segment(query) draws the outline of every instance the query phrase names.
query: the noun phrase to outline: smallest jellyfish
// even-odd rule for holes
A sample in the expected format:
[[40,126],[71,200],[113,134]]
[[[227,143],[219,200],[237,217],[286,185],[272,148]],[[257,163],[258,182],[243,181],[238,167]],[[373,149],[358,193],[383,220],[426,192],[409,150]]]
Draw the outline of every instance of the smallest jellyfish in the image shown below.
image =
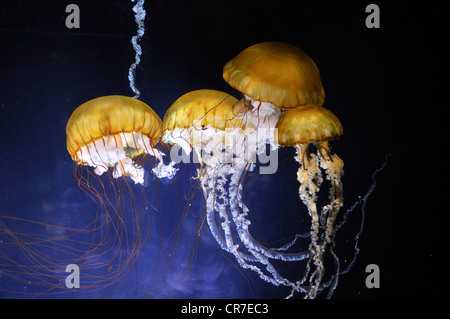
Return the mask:
[[[313,299],[321,287],[324,271],[324,256],[328,246],[333,246],[334,232],[334,223],[337,215],[343,204],[343,187],[341,179],[343,174],[343,161],[335,154],[331,154],[328,141],[338,138],[344,131],[338,118],[329,110],[321,106],[305,105],[284,112],[277,123],[278,135],[278,142],[280,146],[294,146],[297,152],[296,161],[300,164],[297,174],[297,179],[300,183],[299,192],[300,198],[307,208],[311,219],[311,241],[309,249],[310,255],[304,275],[297,283],[298,286],[305,284],[311,286],[306,296]],[[323,180],[321,169],[325,171],[327,179],[330,183],[329,204],[323,206],[320,213],[317,208],[318,193]],[[316,147],[318,154],[310,154],[309,149],[310,144]],[[330,250],[336,262],[339,262],[331,247]],[[324,229],[322,236],[319,235],[320,229]],[[314,266],[314,270],[311,269],[311,261]]]

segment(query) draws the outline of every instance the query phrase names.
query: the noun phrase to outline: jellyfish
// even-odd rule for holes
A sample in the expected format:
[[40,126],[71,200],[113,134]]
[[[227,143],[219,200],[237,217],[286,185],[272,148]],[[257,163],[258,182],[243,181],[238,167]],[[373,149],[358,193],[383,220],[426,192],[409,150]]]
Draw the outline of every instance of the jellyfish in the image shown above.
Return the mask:
[[[148,105],[134,98],[114,95],[100,97],[89,101],[76,108],[68,120],[66,127],[67,149],[73,161],[74,176],[79,187],[87,196],[80,194],[85,200],[79,200],[77,192],[69,187],[66,191],[78,199],[63,201],[60,207],[45,208],[54,212],[54,216],[36,216],[35,220],[18,219],[13,216],[0,220],[0,238],[5,241],[0,252],[2,274],[18,282],[23,282],[29,288],[24,293],[32,297],[84,292],[96,296],[108,296],[129,277],[149,240],[158,235],[152,232],[159,208],[158,183],[163,177],[169,179],[176,173],[171,164],[163,164],[164,153],[156,147],[162,131],[162,120]],[[66,269],[70,265],[76,265],[81,271],[81,284],[78,290],[70,289],[65,284],[67,276]],[[150,270],[155,266],[154,279],[158,276],[157,271],[166,257],[158,253],[147,266]],[[8,227],[8,221],[16,221],[21,227],[17,233]],[[26,233],[31,225],[34,232]],[[145,172],[151,166],[153,173]],[[71,220],[61,221],[69,215]],[[157,244],[150,241],[150,247]]]
[[[146,194],[145,189],[137,190],[140,201],[136,202],[133,189],[128,181],[132,181],[139,186],[147,185],[144,164],[148,157],[153,163],[152,173],[160,179],[164,178],[171,179],[176,172],[171,162],[167,166],[163,160],[164,153],[156,148],[162,132],[162,122],[159,116],[145,103],[131,97],[112,95],[93,99],[81,105],[74,111],[69,119],[66,127],[67,139],[67,149],[74,162],[74,172],[79,186],[99,204],[101,217],[98,227],[107,227],[106,236],[100,239],[104,251],[114,252],[111,258],[118,259],[120,273],[127,273],[136,259],[149,235],[152,217],[149,213],[152,202],[151,194]],[[105,182],[99,177],[107,172],[108,178]],[[93,173],[87,168],[93,166]],[[126,223],[127,219],[132,221],[130,225]],[[131,204],[125,206],[125,200]],[[122,257],[122,251],[127,255]],[[151,158],[157,159],[154,163]]]
[[[228,251],[232,244],[230,225],[230,219],[226,211],[229,196],[223,190],[229,173],[227,164],[231,163],[233,156],[233,145],[229,140],[235,131],[243,131],[242,122],[233,116],[238,100],[232,96],[221,91],[204,89],[190,92],[177,99],[166,112],[164,118],[162,140],[165,144],[175,146],[182,149],[188,156],[193,151],[193,160],[201,164],[194,179],[199,179],[207,205],[207,215],[206,219],[212,234],[223,249]],[[225,238],[221,234],[216,224],[214,214],[216,210],[223,220],[222,225],[225,231]],[[171,153],[172,155],[179,150],[173,147]],[[171,155],[172,161],[175,156]]]
[[[26,277],[32,296],[70,293],[72,290],[63,285],[67,276],[66,269],[67,265],[76,265],[82,272],[82,282],[79,291],[94,293],[102,291],[107,296],[128,277],[147,242],[152,236],[151,231],[154,220],[153,208],[158,206],[156,178],[151,183],[149,176],[145,177],[145,162],[148,157],[152,163],[152,171],[159,179],[164,178],[171,179],[175,171],[170,163],[166,165],[163,160],[164,153],[156,147],[162,131],[162,120],[148,105],[136,99],[123,96],[113,95],[96,98],[81,105],[72,113],[66,125],[67,141],[67,149],[73,160],[75,177],[80,189],[93,200],[70,208],[72,217],[70,226],[33,221],[22,221],[40,227],[46,226],[44,234],[16,234],[8,230],[5,225],[0,225],[0,232],[9,238],[11,247],[20,247],[23,255],[18,257],[22,262],[7,258],[10,263],[6,268],[16,273],[16,267],[24,271],[18,273]],[[85,216],[85,212],[76,207],[90,208],[81,226],[75,222],[79,214]],[[156,270],[163,260],[156,257],[151,261]],[[97,210],[90,210],[96,206]]]
[[[271,259],[294,261],[302,260],[308,257],[308,252],[293,252],[287,253],[286,250],[295,243],[295,239],[282,247],[276,248],[266,247],[253,238],[249,229],[251,222],[247,219],[248,209],[242,201],[243,181],[245,173],[254,169],[255,165],[254,161],[257,146],[266,140],[265,134],[258,142],[257,129],[258,118],[255,113],[247,112],[245,106],[235,98],[226,93],[215,90],[196,90],[188,93],[177,99],[167,111],[164,117],[162,140],[165,144],[177,146],[189,155],[193,151],[200,165],[194,178],[199,179],[206,204],[206,220],[212,235],[223,250],[233,255],[241,267],[255,272],[263,279],[275,285],[284,285],[301,290],[292,282],[282,277],[272,264]],[[177,152],[177,148],[172,148],[171,153]],[[275,121],[268,124],[275,126]]]
[[151,155],[157,159],[158,164],[152,171],[160,178],[166,177],[171,178],[175,172],[172,168],[172,164],[165,166],[162,158],[164,154],[154,147],[158,143],[162,129],[162,122],[158,115],[146,104],[136,99],[123,96],[114,95],[96,98],[81,105],[73,112],[66,126],[67,142],[67,149],[72,158],[77,165],[87,165],[93,167],[95,175],[101,175],[113,166],[113,177],[129,176],[135,183],[144,184],[144,169],[142,165],[133,159],[143,154]]
[[[330,153],[329,141],[338,138],[343,132],[342,126],[338,118],[329,110],[321,106],[307,105],[291,109],[283,113],[276,126],[278,133],[278,145],[283,146],[291,146],[295,147],[297,155],[295,159],[299,164],[297,179],[300,184],[299,195],[301,200],[307,208],[311,221],[310,237],[311,241],[309,248],[310,256],[308,260],[306,270],[301,280],[297,281],[297,285],[307,284],[310,288],[307,292],[307,297],[314,298],[321,287],[324,274],[324,256],[329,246],[335,262],[340,262],[332,249],[334,234],[334,224],[339,211],[343,204],[343,187],[341,179],[343,172],[343,161],[335,154]],[[318,193],[323,180],[322,170],[324,171],[330,184],[329,197],[329,204],[324,205],[320,211],[317,206]],[[318,155],[310,154],[310,145],[315,146]],[[314,270],[310,270],[313,263]],[[320,234],[320,229],[324,230]]]

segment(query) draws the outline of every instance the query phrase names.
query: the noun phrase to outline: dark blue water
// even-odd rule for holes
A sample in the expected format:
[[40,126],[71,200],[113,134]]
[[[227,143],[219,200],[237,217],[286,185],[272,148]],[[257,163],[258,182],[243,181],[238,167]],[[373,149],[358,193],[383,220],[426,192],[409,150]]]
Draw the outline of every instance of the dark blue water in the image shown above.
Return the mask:
[[[156,180],[150,172],[152,166],[148,162],[146,187],[131,186],[136,201],[147,207],[137,210],[145,236],[140,243],[138,259],[124,262],[122,258],[133,254],[132,245],[143,233],[137,231],[129,199],[124,200],[125,229],[130,230],[127,239],[112,244],[112,251],[97,250],[78,260],[90,269],[81,270],[81,288],[69,290],[63,285],[65,260],[70,260],[70,253],[64,247],[77,250],[77,256],[83,255],[94,233],[94,242],[104,234],[105,228],[87,234],[73,234],[91,223],[98,211],[96,203],[79,188],[73,173],[73,164],[65,145],[65,125],[72,112],[81,104],[96,97],[114,94],[131,96],[127,75],[135,56],[130,41],[137,28],[132,15],[132,4],[125,1],[80,2],[81,25],[79,29],[66,29],[65,22],[67,2],[5,2],[0,5],[0,149],[0,223],[6,227],[0,230],[0,298],[42,297],[73,298],[283,298],[290,290],[265,283],[257,276],[241,269],[231,255],[222,251],[203,222],[205,212],[204,201],[200,190],[188,201],[185,196],[194,192],[189,179],[196,169],[186,164],[173,181]],[[332,148],[345,162],[344,190],[347,210],[372,184],[371,175],[385,161],[385,154],[392,153],[389,164],[380,175],[377,188],[367,205],[365,228],[360,244],[361,252],[352,272],[342,277],[334,295],[339,298],[415,296],[419,290],[411,278],[417,274],[423,285],[430,281],[426,275],[437,256],[431,248],[436,238],[431,215],[417,213],[426,205],[417,199],[424,195],[413,185],[424,161],[413,155],[408,142],[423,137],[409,125],[416,121],[409,105],[423,98],[413,99],[409,92],[418,91],[420,86],[408,76],[411,65],[427,76],[433,72],[432,59],[424,59],[429,53],[421,36],[425,33],[408,18],[415,10],[385,3],[381,30],[369,30],[364,25],[366,3],[350,4],[299,2],[289,4],[249,1],[244,4],[238,1],[217,2],[147,1],[146,32],[141,43],[143,52],[136,74],[136,84],[141,93],[140,98],[163,117],[166,109],[180,96],[192,90],[207,88],[221,90],[240,98],[240,93],[230,88],[221,76],[223,65],[246,47],[262,41],[284,41],[299,46],[314,59],[321,72],[328,107],[339,117],[344,127],[344,136],[332,144]],[[246,180],[245,197],[255,238],[269,242],[309,229],[308,218],[300,204],[293,149],[280,151],[279,169],[275,175],[252,175]],[[335,240],[344,266],[353,256],[354,237],[360,228],[360,210],[356,210]],[[385,276],[380,289],[367,289],[364,283],[366,264],[377,263]],[[15,235],[28,244],[54,236],[63,236],[63,240],[32,246],[40,251],[34,255],[14,244]],[[280,269],[295,281],[300,265],[279,264]],[[61,267],[43,271],[40,266],[55,262]],[[412,257],[419,275],[407,266]],[[419,90],[427,93],[432,87],[424,82]],[[99,277],[107,284],[92,287]]]

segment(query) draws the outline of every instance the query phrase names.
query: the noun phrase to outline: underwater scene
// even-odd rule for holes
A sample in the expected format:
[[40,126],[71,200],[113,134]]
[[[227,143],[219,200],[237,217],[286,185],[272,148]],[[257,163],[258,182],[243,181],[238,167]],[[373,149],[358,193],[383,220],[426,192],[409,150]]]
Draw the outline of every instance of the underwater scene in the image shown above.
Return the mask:
[[430,188],[418,187],[423,176],[430,185],[440,179],[430,171],[427,161],[427,151],[416,150],[423,137],[417,117],[414,106],[430,100],[434,65],[425,29],[412,20],[419,8],[390,2],[274,1],[193,1],[4,1],[0,6],[0,148],[0,299],[146,299],[304,299],[419,298],[424,286],[430,287],[428,297],[440,297],[432,272],[439,258],[437,220],[430,213],[438,202],[428,203]]

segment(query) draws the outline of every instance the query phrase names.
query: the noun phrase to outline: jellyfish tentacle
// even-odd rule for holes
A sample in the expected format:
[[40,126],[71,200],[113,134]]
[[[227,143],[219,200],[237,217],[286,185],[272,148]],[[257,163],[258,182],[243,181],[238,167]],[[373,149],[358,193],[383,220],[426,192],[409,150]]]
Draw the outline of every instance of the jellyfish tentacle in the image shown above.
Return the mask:
[[327,180],[331,181],[331,185],[329,195],[330,204],[324,206],[322,211],[324,230],[324,238],[321,250],[321,254],[324,255],[328,243],[330,246],[330,252],[333,257],[335,268],[330,289],[327,294],[327,298],[330,298],[337,285],[340,272],[340,262],[338,257],[334,251],[335,244],[334,240],[335,234],[335,221],[338,213],[343,204],[343,187],[341,179],[344,172],[343,169],[343,161],[335,154],[331,155],[328,151],[328,158],[321,157],[320,164],[321,168],[325,170]]
[[[306,206],[311,217],[311,231],[310,229],[311,241],[310,246],[311,256],[307,263],[306,269],[302,279],[297,282],[298,287],[305,283],[309,283],[309,290],[305,296],[307,298],[314,298],[320,290],[327,286],[331,285],[329,295],[335,289],[339,275],[339,259],[334,251],[334,224],[338,213],[343,204],[343,189],[341,179],[343,172],[343,162],[336,154],[330,155],[327,150],[327,156],[323,156],[321,149],[318,149],[318,155],[311,154],[308,160],[302,162],[303,157],[304,147],[298,146],[296,160],[301,164],[298,170],[297,178],[300,183],[299,191],[300,197]],[[326,178],[331,184],[329,195],[330,203],[324,206],[319,214],[316,204],[318,191],[323,180],[321,169],[325,170]],[[330,251],[334,259],[335,267],[335,273],[327,284],[322,283],[324,272],[324,267],[323,260],[328,245],[330,245]],[[321,226],[324,230],[322,243],[319,240],[319,233]],[[311,262],[315,268],[311,270]]]
[[[306,147],[303,143],[296,146],[297,154],[295,158],[300,164],[297,174],[297,178],[300,184],[299,191],[299,196],[307,208],[311,219],[310,235],[311,239],[309,248],[310,254],[310,258],[308,259],[304,275],[301,280],[298,281],[298,285],[302,284],[306,281],[312,283],[310,288],[311,288],[306,297],[310,298],[314,298],[319,287],[324,271],[322,250],[319,241],[320,217],[317,208],[317,204],[318,193],[323,180],[322,174],[319,165],[319,157],[314,154],[310,154],[306,159],[304,155]],[[315,268],[311,273],[311,261],[314,264]]]
[[299,261],[308,258],[308,252],[288,253],[278,251],[266,247],[257,242],[249,232],[248,227],[251,223],[246,217],[248,214],[248,208],[243,204],[242,197],[243,186],[240,181],[245,169],[246,165],[240,164],[236,164],[234,168],[229,170],[235,172],[231,174],[231,179],[229,187],[229,197],[230,195],[229,203],[235,225],[241,240],[249,251],[257,251],[267,258],[273,259],[277,259],[285,261]]
[[322,214],[328,217],[326,219],[325,226],[324,243],[331,243],[334,230],[334,226],[335,220],[340,209],[343,205],[343,188],[341,179],[343,174],[343,161],[334,153],[329,160],[321,159],[320,166],[324,169],[326,173],[326,177],[331,183],[330,191],[329,196],[330,204],[323,207],[323,212],[328,211]]
[[[203,190],[206,203],[207,215],[207,222],[213,236],[217,242],[223,250],[228,250],[228,247],[224,239],[220,233],[217,227],[215,220],[215,212],[216,208],[221,208],[214,202],[215,198],[215,194],[214,189],[210,184],[216,181],[209,178],[208,173],[204,172],[204,176],[200,177],[201,183]],[[218,215],[223,215],[220,211]],[[226,224],[226,219],[222,222]]]
[[[293,240],[282,246],[277,248],[270,248],[271,250],[278,251],[285,251],[287,250],[295,244],[299,238],[305,238],[310,237],[310,233],[306,233],[302,234],[297,234],[295,235]],[[307,253],[309,252],[304,252]]]
[[[242,268],[251,270],[255,272],[264,280],[276,286],[282,285],[289,286],[299,292],[305,292],[303,287],[296,287],[295,283],[288,280],[280,275],[269,261],[270,257],[251,247],[245,241],[246,239],[240,235],[241,241],[250,254],[243,253],[240,249],[239,244],[236,244],[233,238],[231,228],[231,220],[226,208],[229,203],[228,195],[230,194],[233,187],[226,187],[227,179],[229,172],[233,171],[229,164],[225,164],[217,167],[207,167],[201,177],[203,189],[207,204],[207,222],[214,237],[222,249],[234,255],[238,263]],[[222,220],[221,227],[224,235],[221,234],[216,224],[215,215],[216,211]],[[232,219],[237,229],[238,234],[242,232],[236,219],[240,217],[235,214]],[[263,271],[258,264],[264,265],[269,274],[267,274]],[[236,207],[235,201],[233,205],[229,205],[232,212]],[[247,219],[246,223],[251,223]]]
[[[202,185],[206,202],[207,212],[207,222],[213,236],[222,249],[233,254],[238,254],[240,258],[247,261],[254,262],[258,260],[254,256],[246,254],[237,250],[236,246],[232,237],[231,227],[230,226],[231,222],[227,213],[227,208],[228,200],[225,189],[226,179],[226,175],[219,169],[214,169],[211,167],[207,167],[201,178]],[[221,227],[224,233],[223,237],[217,226],[215,216],[216,211],[223,222],[221,222]],[[219,198],[222,202],[218,202]]]
[[[249,251],[254,250],[259,252],[267,258],[288,261],[296,261],[308,258],[308,252],[286,253],[279,250],[265,247],[253,239],[248,229],[250,222],[246,217],[248,214],[248,209],[243,202],[242,198],[243,186],[242,180],[245,171],[249,171],[253,169],[255,165],[253,161],[256,156],[259,152],[265,151],[267,142],[273,147],[276,147],[273,139],[274,135],[274,128],[280,116],[280,111],[274,104],[255,100],[244,95],[240,103],[248,103],[249,105],[245,112],[236,116],[242,119],[246,126],[251,127],[246,132],[244,139],[234,145],[236,150],[235,156],[242,159],[242,154],[248,154],[243,162],[239,162],[229,166],[230,177],[229,192],[230,200],[229,200],[231,212],[241,240]],[[296,239],[301,237],[297,237],[290,245],[284,245],[284,250],[293,245]]]

